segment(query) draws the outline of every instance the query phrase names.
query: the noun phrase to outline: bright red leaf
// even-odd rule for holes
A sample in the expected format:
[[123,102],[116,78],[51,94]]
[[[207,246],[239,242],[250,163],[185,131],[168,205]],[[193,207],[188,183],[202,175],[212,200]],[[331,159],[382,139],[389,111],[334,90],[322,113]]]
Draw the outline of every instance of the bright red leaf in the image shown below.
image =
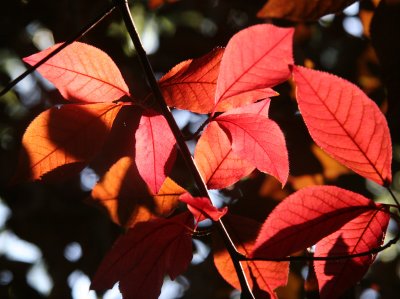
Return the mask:
[[[64,98],[74,102],[92,103],[99,102],[112,102],[120,98],[125,95],[129,95],[129,90],[118,68],[109,56],[104,52],[92,46],[75,41],[37,69],[43,76],[54,84],[63,96]],[[61,44],[57,44],[47,49],[23,59],[28,64],[33,65],[46,56]]]
[[219,68],[224,49],[217,48],[209,53],[197,59],[187,60],[177,65],[159,80],[160,87],[168,106],[174,107],[200,113],[210,113],[213,109],[217,78],[219,73]]
[[[232,37],[227,46],[222,59],[220,69],[220,73],[218,78],[215,98],[215,102],[218,108],[225,101],[230,101],[231,97],[247,92],[262,88],[271,87],[288,79],[290,75],[289,65],[293,63],[292,52],[292,43],[293,29],[281,28],[268,24],[257,25],[244,29]],[[247,97],[243,97],[244,104],[249,103]],[[259,98],[252,101],[258,100]]]
[[[89,162],[100,150],[106,139],[114,121],[122,105],[110,103],[98,103],[100,104],[77,105],[73,104],[54,107],[43,112],[32,121],[28,127],[22,139],[23,150],[17,175],[17,178],[35,180],[40,179],[43,175],[60,167],[72,166],[78,164],[83,166]],[[75,170],[79,172],[82,167],[77,167]],[[61,171],[58,176],[63,176]]]
[[152,194],[145,183],[142,180],[139,174],[132,158],[128,157],[123,157],[114,164],[104,176],[95,186],[92,191],[92,197],[106,208],[112,220],[118,224],[127,227],[131,227],[139,222],[147,221],[157,216],[167,216],[174,210],[178,203],[179,196],[187,191],[178,185],[170,178],[166,178],[158,194]]
[[193,215],[197,222],[199,222],[208,218],[214,221],[217,221],[224,216],[227,212],[229,208],[226,207],[219,209],[213,206],[210,200],[206,197],[192,197],[190,193],[185,193],[179,197],[179,200],[187,204],[189,209]]
[[201,136],[195,148],[194,159],[202,177],[210,189],[221,189],[229,186],[235,183],[252,172],[255,168],[253,164],[244,159],[242,159],[232,152],[232,146],[227,135],[220,127],[217,122],[212,121],[205,130]]
[[274,176],[284,185],[287,181],[289,169],[288,156],[284,136],[278,125],[273,121],[262,115],[258,114],[223,114],[215,118],[219,125],[229,133],[232,144],[232,151],[242,159],[249,161],[261,171],[268,173]]
[[323,238],[338,230],[349,221],[368,211],[375,211],[380,207],[370,200],[356,193],[333,186],[316,186],[302,189],[291,195],[284,200],[273,210],[264,223],[257,239],[252,255],[256,257],[275,258],[279,258],[287,256],[297,251],[302,250],[313,245]]
[[173,134],[170,129],[167,122],[163,116],[152,111],[148,111],[142,115],[138,128],[135,134],[136,143],[135,160],[138,170],[142,178],[148,185],[152,193],[157,194],[166,177],[167,177],[172,167],[176,157],[176,149],[175,147],[176,141]]
[[313,1],[305,0],[269,0],[262,9],[258,12],[257,16],[261,18],[281,18],[296,21],[306,21],[317,20],[321,17],[327,14],[335,13],[342,10],[352,3],[356,2],[356,0],[311,0]]
[[222,115],[239,114],[258,114],[263,115],[268,118],[270,105],[271,100],[269,98],[265,98],[267,99],[254,103],[241,107],[229,110]]
[[320,147],[337,160],[357,173],[382,185],[386,182],[391,182],[391,166],[392,152],[390,135],[386,119],[375,103],[371,100],[356,86],[345,80],[330,74],[301,67],[293,66],[293,73],[297,88],[297,99],[302,116],[313,139]]
[[[390,218],[389,213],[385,210],[368,210],[346,224],[337,231],[321,240],[316,245],[315,256],[340,256],[367,252],[382,245],[385,234]],[[320,295],[321,299],[332,299],[339,298],[342,293],[357,282],[363,277],[374,260],[376,255],[370,254],[360,257],[348,259],[320,261],[314,261],[316,275],[320,291]]]
[[115,283],[119,281],[119,287],[121,292],[125,298],[146,299],[158,299],[163,281],[164,275],[168,274],[172,280],[186,270],[192,258],[192,250],[191,227],[193,227],[193,219],[190,213],[184,213],[169,219],[165,219],[159,218],[152,221],[137,224],[134,228],[129,230],[126,234],[117,239],[113,247],[103,260],[92,281],[91,289],[98,290],[106,290],[112,288]]
[[[289,262],[250,261],[247,262],[241,262],[243,268],[250,285],[257,298],[262,298],[266,296],[260,290],[268,293],[274,299],[278,299],[274,291],[277,287],[286,285],[288,278],[289,266]],[[224,219],[224,223],[233,241],[239,252],[248,255],[251,251],[261,224],[251,219],[239,216],[228,214]],[[237,275],[229,254],[224,244],[217,234],[213,234],[214,262],[219,272],[225,280],[237,289],[240,289],[240,284],[238,280]]]

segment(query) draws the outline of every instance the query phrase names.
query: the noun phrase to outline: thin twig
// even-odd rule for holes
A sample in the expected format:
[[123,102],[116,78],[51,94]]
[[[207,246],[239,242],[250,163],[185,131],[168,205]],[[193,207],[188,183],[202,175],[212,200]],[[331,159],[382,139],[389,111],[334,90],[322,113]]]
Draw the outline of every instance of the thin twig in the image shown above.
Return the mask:
[[[187,146],[180,130],[175,121],[169,108],[166,103],[154,74],[146,53],[143,47],[133,21],[127,0],[114,0],[114,1],[120,10],[126,27],[134,45],[138,56],[142,65],[146,78],[161,112],[166,119],[169,126],[175,137],[176,141],[186,165],[192,174],[201,195],[210,199],[209,193],[205,183],[198,170]],[[249,285],[243,269],[238,258],[238,253],[233,242],[230,237],[222,221],[220,219],[217,223],[220,231],[224,239],[226,247],[232,259],[242,290],[241,299],[254,299],[254,296]]]
[[31,66],[29,66],[27,70],[19,76],[6,85],[6,86],[0,93],[0,97],[7,93],[9,91],[17,84],[34,71],[69,45],[78,40],[88,33],[92,29],[95,27],[113,11],[116,7],[113,3],[100,15],[93,21],[85,27],[78,33],[74,36],[61,44],[49,54],[35,64]]

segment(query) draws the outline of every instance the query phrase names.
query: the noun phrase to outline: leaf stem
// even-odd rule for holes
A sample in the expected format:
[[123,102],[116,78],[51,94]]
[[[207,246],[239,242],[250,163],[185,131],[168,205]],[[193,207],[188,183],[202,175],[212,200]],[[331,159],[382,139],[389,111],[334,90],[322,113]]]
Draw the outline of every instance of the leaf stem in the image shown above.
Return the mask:
[[64,42],[42,59],[35,64],[31,66],[29,66],[27,70],[19,76],[6,85],[6,86],[0,93],[0,97],[4,95],[9,91],[17,84],[43,64],[53,57],[69,45],[78,40],[88,33],[91,30],[95,27],[110,14],[111,14],[116,7],[117,6],[113,4],[107,7],[103,13],[96,18],[73,37]]
[[396,204],[398,211],[400,208],[400,203],[393,192],[389,186],[386,186],[386,188],[390,194]]
[[[122,15],[125,25],[134,45],[146,77],[148,83],[153,93],[155,99],[162,113],[175,137],[178,146],[186,165],[192,174],[201,195],[210,199],[209,193],[205,183],[199,172],[182,134],[174,119],[170,110],[166,103],[154,74],[153,70],[141,42],[131,15],[127,0],[114,0],[114,2],[118,7]],[[248,283],[241,264],[238,258],[239,254],[221,219],[217,223],[217,224],[225,242],[225,245],[232,259],[242,290],[241,299],[253,299],[255,298]]]

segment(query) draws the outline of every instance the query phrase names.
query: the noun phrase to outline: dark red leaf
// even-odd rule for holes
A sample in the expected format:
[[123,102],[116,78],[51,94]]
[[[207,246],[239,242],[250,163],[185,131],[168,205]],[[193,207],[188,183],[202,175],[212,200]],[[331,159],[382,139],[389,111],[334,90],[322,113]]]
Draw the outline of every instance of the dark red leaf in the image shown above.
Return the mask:
[[391,168],[392,152],[390,134],[385,117],[374,102],[367,97],[358,87],[345,80],[330,74],[301,67],[294,66],[294,78],[297,88],[297,98],[301,114],[313,139],[320,147],[337,160],[359,174],[380,184],[391,182]]
[[379,208],[375,203],[359,194],[336,187],[332,186],[315,186],[299,190],[288,197],[283,201],[273,210],[264,223],[257,239],[252,255],[256,257],[275,258],[279,258],[287,256],[297,251],[302,250],[313,245],[323,238],[338,230],[347,223],[362,214],[368,211],[374,211]]
[[148,111],[141,118],[138,129],[135,134],[136,143],[135,160],[138,170],[142,178],[148,185],[153,194],[157,194],[161,186],[164,182],[172,167],[176,157],[176,150],[175,146],[176,142],[174,135],[171,131],[167,122],[163,116],[154,112]]
[[197,222],[199,222],[208,218],[214,221],[217,221],[224,216],[227,212],[229,208],[226,207],[219,209],[213,206],[209,198],[205,197],[192,197],[190,193],[185,193],[179,197],[179,200],[187,204],[189,209],[193,215]]
[[[343,256],[365,252],[369,251],[382,245],[387,227],[390,219],[389,213],[384,210],[368,210],[346,224],[337,231],[321,240],[316,245],[315,256]],[[376,255],[371,254],[351,259],[320,261],[314,261],[316,275],[319,286],[321,299],[331,299],[338,298],[350,287],[358,282],[363,277],[374,260]]]
[[192,247],[191,232],[193,225],[193,219],[190,213],[184,213],[169,219],[164,219],[160,218],[147,222],[139,223],[116,241],[113,247],[103,260],[93,279],[91,288],[95,290],[104,290],[112,288],[115,283],[119,281],[119,286],[124,298],[147,299],[157,299],[159,295],[164,277],[167,274],[173,279],[186,270],[192,258]]
[[[223,101],[230,101],[234,96],[255,90],[270,87],[282,82],[289,78],[290,74],[288,65],[293,64],[292,51],[292,38],[294,30],[291,28],[281,28],[268,24],[251,26],[243,30],[233,36],[227,46],[222,59],[217,84],[215,99],[216,106],[229,105]],[[235,106],[241,106],[249,103],[248,97],[243,97],[243,103],[235,103]],[[253,102],[261,98],[252,98]]]
[[[109,56],[104,52],[92,46],[75,41],[37,69],[43,76],[54,84],[65,98],[71,101],[76,102],[92,103],[99,102],[112,102],[120,98],[125,95],[129,95],[129,90],[118,68]],[[47,49],[23,59],[26,63],[33,65],[46,56],[61,44],[57,44]]]
[[[277,287],[286,285],[288,278],[289,266],[289,262],[250,261],[241,263],[251,287],[257,298],[262,298],[266,296],[261,291],[267,292],[273,299],[278,299],[274,291]],[[233,241],[239,252],[248,255],[252,250],[253,245],[261,225],[261,224],[251,219],[229,214],[224,217],[224,223]],[[223,242],[217,234],[213,234],[214,262],[219,272],[225,280],[235,288],[240,289],[240,284],[238,280],[237,275],[229,254]]]

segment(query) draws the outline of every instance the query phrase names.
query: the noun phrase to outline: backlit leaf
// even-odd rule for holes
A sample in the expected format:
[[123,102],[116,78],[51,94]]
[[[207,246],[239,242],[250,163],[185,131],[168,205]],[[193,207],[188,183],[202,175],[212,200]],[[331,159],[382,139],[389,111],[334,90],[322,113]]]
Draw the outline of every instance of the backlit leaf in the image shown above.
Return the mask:
[[[268,24],[256,25],[245,29],[234,35],[228,43],[221,62],[220,73],[218,78],[215,98],[215,102],[218,108],[225,101],[230,101],[229,98],[250,91],[270,87],[282,82],[289,78],[290,74],[288,65],[293,63],[292,52],[292,43],[293,29],[281,28]],[[248,103],[246,97],[243,99]]]
[[190,211],[193,215],[196,221],[199,222],[208,218],[214,221],[218,221],[221,218],[227,213],[228,209],[227,207],[220,209],[213,206],[209,198],[205,197],[192,197],[190,193],[185,193],[179,197],[179,200],[187,204]]
[[[251,261],[241,262],[247,278],[256,298],[265,298],[263,292],[267,292],[273,299],[278,299],[274,291],[277,287],[286,285],[288,278],[289,266],[289,262]],[[229,214],[224,217],[224,223],[238,251],[246,255],[252,251],[252,248],[261,224],[251,219]],[[217,234],[213,234],[214,262],[219,272],[225,280],[237,289],[240,289],[240,284],[238,280],[236,272],[228,252],[222,241]]]
[[[390,218],[389,213],[384,210],[368,210],[349,222],[345,224],[342,228],[318,242],[316,246],[315,256],[340,256],[360,253],[369,251],[382,245],[385,234]],[[331,299],[338,298],[350,287],[358,282],[363,277],[374,260],[376,255],[370,254],[360,257],[348,259],[320,261],[314,261],[316,275],[320,291],[320,295],[321,299]]]
[[305,0],[269,0],[258,13],[257,16],[261,18],[280,18],[295,21],[306,21],[317,20],[324,15],[339,12],[357,0],[311,0],[313,1]]
[[139,173],[150,189],[153,194],[157,194],[161,186],[164,182],[172,167],[176,157],[176,150],[175,146],[176,142],[174,136],[169,127],[167,122],[163,116],[154,112],[149,111],[142,115],[138,128],[135,134],[136,143],[135,160]]
[[302,116],[313,139],[320,147],[337,160],[357,173],[382,185],[386,182],[391,182],[391,164],[392,154],[390,134],[385,117],[374,102],[367,97],[358,87],[345,80],[330,74],[296,66],[294,66],[294,78],[297,88],[297,99]]
[[297,251],[302,250],[313,245],[323,238],[338,230],[348,222],[365,212],[378,209],[378,206],[368,199],[356,193],[332,186],[315,186],[300,190],[286,198],[273,210],[264,223],[258,236],[252,255],[257,257],[274,258],[279,258],[287,256]]
[[187,60],[177,65],[163,77],[159,81],[160,87],[168,106],[174,107],[200,113],[211,113],[214,107],[214,99],[219,68],[224,49],[217,48],[209,53],[197,59]]
[[[32,121],[28,127],[22,139],[23,151],[21,155],[17,177],[21,179],[26,179],[35,180],[39,179],[45,174],[61,166],[66,166],[79,163],[83,165],[87,164],[100,150],[106,139],[118,112],[119,112],[122,106],[117,104],[109,103],[101,103],[97,104],[77,105],[73,104],[54,107],[43,112]],[[76,169],[79,173],[80,168]]]
[[227,135],[220,127],[217,122],[212,121],[205,130],[201,136],[195,148],[194,159],[199,170],[209,189],[221,189],[229,186],[235,183],[252,172],[255,168],[253,164],[244,159],[238,158],[240,157],[232,152],[232,146]]
[[229,133],[232,144],[232,151],[241,158],[250,162],[261,171],[268,173],[274,176],[284,185],[287,181],[289,169],[288,156],[284,136],[278,125],[273,121],[262,115],[258,114],[223,114],[215,118],[219,125]]
[[[125,95],[129,95],[129,90],[118,68],[109,56],[104,52],[92,46],[78,42],[74,42],[38,68],[39,73],[56,86],[65,99],[75,102],[93,103],[98,102],[111,102],[117,100]],[[57,44],[47,49],[23,59],[28,64],[33,65],[46,56],[61,44]]]
[[97,183],[92,191],[92,198],[102,204],[107,210],[112,220],[118,224],[127,227],[131,227],[139,222],[147,221],[157,216],[167,216],[174,210],[177,205],[179,196],[187,191],[179,186],[171,179],[167,177],[157,195],[153,195],[141,178],[133,161],[130,157],[123,157],[115,163],[105,175],[100,182]]
[[116,241],[113,247],[103,260],[92,281],[91,289],[98,290],[106,290],[112,288],[115,283],[119,281],[119,288],[124,298],[147,299],[157,299],[160,294],[161,287],[164,279],[164,275],[168,274],[172,280],[184,272],[188,266],[192,258],[192,248],[191,227],[193,227],[193,219],[190,213],[184,213],[169,219],[160,218],[147,222],[139,223]]

